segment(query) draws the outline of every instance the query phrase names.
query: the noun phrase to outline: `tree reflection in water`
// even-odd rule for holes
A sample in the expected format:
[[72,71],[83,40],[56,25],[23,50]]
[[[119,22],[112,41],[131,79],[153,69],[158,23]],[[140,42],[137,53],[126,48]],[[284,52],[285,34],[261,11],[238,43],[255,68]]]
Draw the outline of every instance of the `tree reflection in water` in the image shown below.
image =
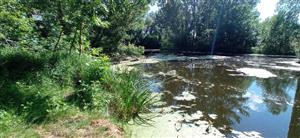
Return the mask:
[[[288,93],[289,89],[295,85],[296,80],[289,77],[290,74],[285,75],[278,72],[283,77],[264,79],[258,79],[254,77],[245,77],[231,76],[227,70],[233,66],[237,67],[238,66],[237,62],[224,61],[202,60],[200,62],[194,61],[175,61],[161,62],[153,64],[146,64],[143,69],[146,73],[157,74],[165,73],[176,69],[176,76],[158,75],[154,78],[162,82],[159,89],[163,94],[163,99],[167,104],[169,106],[179,106],[176,110],[184,111],[190,115],[200,110],[203,112],[205,120],[210,122],[224,134],[230,134],[234,123],[239,123],[242,117],[250,116],[249,113],[250,109],[246,103],[250,100],[253,100],[245,96],[249,87],[254,83],[260,87],[262,91],[263,102],[271,113],[274,115],[278,115],[288,109],[289,103],[291,103],[291,98]],[[300,117],[300,102],[296,102],[293,111],[293,115],[290,127],[289,135],[299,137],[300,134],[298,134],[300,126],[298,118]],[[179,101],[174,99],[174,96],[180,95],[184,91],[188,91],[198,98],[194,101]],[[298,91],[294,101],[300,101],[299,82],[298,80]],[[216,114],[217,118],[213,118],[208,114]]]
[[298,78],[297,89],[295,96],[295,98],[293,108],[291,119],[289,127],[288,136],[290,138],[299,138],[300,136],[300,78]]
[[274,115],[278,115],[282,112],[284,112],[287,110],[288,106],[288,105],[291,101],[291,97],[287,94],[288,89],[289,89],[294,86],[293,84],[295,81],[295,79],[287,78],[283,79],[277,78],[269,78],[267,79],[259,80],[258,83],[259,84],[263,91],[263,95],[264,99],[263,100],[267,107],[269,111],[270,112]]
[[[199,110],[203,112],[206,117],[202,118],[213,122],[214,127],[220,128],[223,133],[230,133],[231,127],[234,122],[240,122],[241,118],[240,115],[248,116],[248,107],[244,104],[248,98],[243,96],[245,94],[245,90],[251,85],[254,79],[252,78],[237,77],[229,76],[226,72],[226,68],[218,64],[209,64],[204,62],[197,64],[193,65],[193,68],[186,67],[191,63],[189,62],[177,62],[162,62],[155,64],[147,65],[146,72],[150,72],[156,74],[160,72],[166,72],[172,70],[176,70],[178,76],[182,76],[181,80],[175,77],[165,77],[161,79],[164,83],[162,83],[162,91],[167,91],[172,93],[165,93],[164,98],[168,105],[186,105],[186,107],[193,106],[192,108],[180,108],[180,110],[185,110],[187,113],[192,114]],[[191,102],[183,101],[177,101],[172,98],[175,96],[180,95],[184,91],[188,91],[192,92],[197,97],[196,101],[189,101]],[[219,116],[215,119],[211,118],[208,114],[215,114]],[[201,82],[201,85],[196,85],[192,83],[197,83]],[[183,77],[186,81],[181,81]]]

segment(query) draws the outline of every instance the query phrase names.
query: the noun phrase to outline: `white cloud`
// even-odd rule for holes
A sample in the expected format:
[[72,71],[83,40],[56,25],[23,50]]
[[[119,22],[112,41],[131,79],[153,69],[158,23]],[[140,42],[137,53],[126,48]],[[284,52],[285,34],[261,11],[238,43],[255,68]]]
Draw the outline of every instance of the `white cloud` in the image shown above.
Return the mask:
[[249,99],[247,103],[247,106],[252,110],[258,112],[260,112],[260,107],[259,107],[262,103],[263,105],[263,102],[262,95],[256,92],[251,91],[247,91],[247,92],[244,96],[244,97],[248,97]]

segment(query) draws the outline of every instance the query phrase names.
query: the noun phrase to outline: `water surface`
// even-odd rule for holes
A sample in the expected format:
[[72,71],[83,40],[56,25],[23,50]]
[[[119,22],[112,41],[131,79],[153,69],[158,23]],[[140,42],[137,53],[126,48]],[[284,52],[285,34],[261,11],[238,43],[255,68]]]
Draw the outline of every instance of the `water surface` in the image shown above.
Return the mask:
[[[163,93],[163,100],[168,104],[165,106],[177,106],[176,110],[182,110],[189,114],[192,114],[199,110],[203,112],[205,116],[201,119],[209,120],[216,128],[227,136],[232,136],[232,130],[244,132],[255,131],[260,133],[264,137],[300,137],[300,87],[299,72],[295,71],[278,69],[277,66],[285,67],[290,66],[284,63],[292,59],[284,58],[250,57],[231,57],[218,59],[208,58],[204,57],[196,60],[176,61],[164,61],[157,63],[137,65],[142,70],[149,76],[154,75],[153,77],[148,77],[151,90],[155,92],[159,92]],[[235,74],[241,74],[234,71],[239,68],[245,68],[243,67],[265,69],[278,76],[276,77],[264,78],[234,75]],[[190,93],[196,97],[196,100],[186,101],[177,100],[174,97],[181,95],[185,91]],[[162,75],[171,71],[174,75]],[[211,117],[210,114],[217,114],[216,118]]]

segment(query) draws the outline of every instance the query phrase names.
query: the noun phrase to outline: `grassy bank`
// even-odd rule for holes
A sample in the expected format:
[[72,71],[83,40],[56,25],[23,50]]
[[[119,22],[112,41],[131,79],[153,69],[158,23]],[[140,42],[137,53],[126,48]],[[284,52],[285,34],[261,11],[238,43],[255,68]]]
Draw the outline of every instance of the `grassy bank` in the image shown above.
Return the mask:
[[123,135],[122,126],[132,119],[139,121],[143,121],[138,114],[142,112],[147,112],[148,107],[151,103],[151,97],[144,82],[137,72],[128,71],[120,73],[110,71],[110,67],[109,58],[105,56],[94,57],[89,55],[74,53],[63,52],[41,51],[37,52],[26,49],[18,48],[0,48],[0,137],[39,137],[43,136],[74,137],[119,137]]

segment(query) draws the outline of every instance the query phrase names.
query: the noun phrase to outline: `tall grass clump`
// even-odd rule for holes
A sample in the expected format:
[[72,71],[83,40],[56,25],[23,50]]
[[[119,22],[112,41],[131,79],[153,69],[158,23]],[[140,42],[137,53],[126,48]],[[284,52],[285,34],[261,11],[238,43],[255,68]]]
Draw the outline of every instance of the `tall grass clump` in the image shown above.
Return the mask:
[[109,113],[110,113],[119,119],[126,121],[133,119],[137,121],[145,121],[139,115],[139,113],[148,112],[148,107],[153,103],[153,99],[145,81],[141,77],[139,72],[135,71],[126,71],[124,72],[117,73],[111,72],[107,72],[105,76],[102,78],[103,84],[103,89],[108,92],[112,94],[112,98],[110,100],[108,105],[108,109]]

